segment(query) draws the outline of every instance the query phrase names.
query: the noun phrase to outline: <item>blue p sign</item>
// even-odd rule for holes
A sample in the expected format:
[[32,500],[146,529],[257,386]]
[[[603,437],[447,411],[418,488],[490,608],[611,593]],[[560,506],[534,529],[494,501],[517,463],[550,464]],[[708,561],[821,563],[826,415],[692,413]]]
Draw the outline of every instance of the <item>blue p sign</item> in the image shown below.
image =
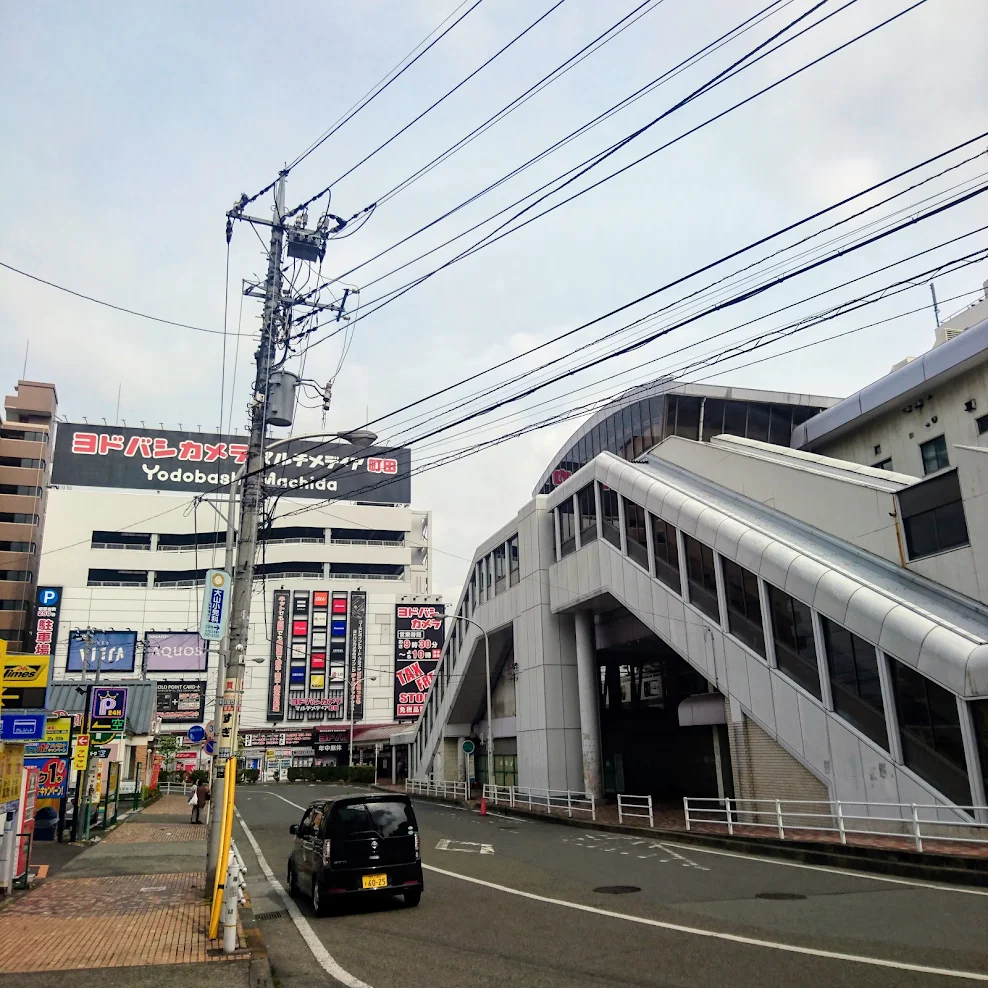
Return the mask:
[[58,602],[60,594],[59,589],[50,587],[44,587],[38,589],[38,602],[44,606],[53,606]]

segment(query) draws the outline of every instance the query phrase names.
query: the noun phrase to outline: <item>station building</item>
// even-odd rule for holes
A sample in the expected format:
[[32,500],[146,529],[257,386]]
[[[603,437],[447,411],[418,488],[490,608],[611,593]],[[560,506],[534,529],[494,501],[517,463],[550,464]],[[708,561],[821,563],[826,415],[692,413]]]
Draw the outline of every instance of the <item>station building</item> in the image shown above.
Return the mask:
[[660,381],[622,396],[579,429],[547,466],[530,501],[478,547],[454,613],[472,621],[452,622],[443,657],[411,747],[413,777],[462,780],[467,769],[461,741],[477,742],[476,775],[484,779],[487,723],[483,632],[491,645],[495,783],[606,794],[648,794],[667,801],[689,796],[933,804],[966,818],[985,807],[988,756],[988,303],[981,303],[940,329],[932,349],[844,400]]

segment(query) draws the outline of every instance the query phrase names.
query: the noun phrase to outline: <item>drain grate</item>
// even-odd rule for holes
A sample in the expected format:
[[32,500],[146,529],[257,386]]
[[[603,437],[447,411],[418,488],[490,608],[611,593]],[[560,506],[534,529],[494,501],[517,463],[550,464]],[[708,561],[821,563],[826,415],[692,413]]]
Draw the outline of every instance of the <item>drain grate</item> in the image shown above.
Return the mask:
[[269,912],[255,914],[254,918],[259,921],[264,920],[272,920],[282,918],[286,916],[287,912],[283,910],[278,910]]
[[641,891],[640,887],[625,885],[616,885],[612,886],[603,886],[595,888],[594,891],[598,893],[609,894],[626,894]]
[[756,898],[768,900],[787,901],[794,901],[805,900],[807,897],[801,894],[781,892],[763,892],[756,894]]

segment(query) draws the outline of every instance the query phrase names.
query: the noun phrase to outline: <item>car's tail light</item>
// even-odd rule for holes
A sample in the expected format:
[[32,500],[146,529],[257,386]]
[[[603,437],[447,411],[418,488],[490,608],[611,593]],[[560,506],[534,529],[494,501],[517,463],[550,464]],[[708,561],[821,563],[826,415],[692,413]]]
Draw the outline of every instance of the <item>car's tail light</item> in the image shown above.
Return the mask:
[[414,849],[416,860],[420,859],[420,836],[417,832],[414,836]]
[[324,865],[329,865],[331,858],[331,842],[327,838],[323,843],[322,857]]

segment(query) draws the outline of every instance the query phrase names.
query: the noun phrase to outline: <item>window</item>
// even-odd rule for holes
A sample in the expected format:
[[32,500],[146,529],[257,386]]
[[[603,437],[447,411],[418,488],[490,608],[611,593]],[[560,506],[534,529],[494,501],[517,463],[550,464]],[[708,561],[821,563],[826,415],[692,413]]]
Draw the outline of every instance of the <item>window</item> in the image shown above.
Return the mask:
[[47,442],[47,433],[38,431],[23,431],[11,429],[0,429],[0,438],[27,441],[34,441]]
[[616,415],[611,415],[606,420],[604,424],[606,431],[606,444],[605,449],[615,454],[618,448],[616,434],[615,430],[616,426]]
[[775,444],[789,447],[792,430],[792,410],[789,406],[781,405],[772,405],[771,410],[769,428],[769,442]]
[[495,548],[493,555],[495,582],[495,595],[504,592],[507,588],[507,569],[506,548],[504,544]]
[[766,404],[750,403],[748,407],[747,428],[747,438],[760,441],[767,442],[769,437],[770,406]]
[[678,399],[678,408],[675,435],[692,440],[699,440],[700,397],[680,395]]
[[630,500],[624,497],[626,543],[628,557],[648,571],[648,560],[647,539],[645,523],[645,509]]
[[516,534],[508,540],[509,585],[514,586],[518,584],[520,580],[519,536]]
[[592,482],[579,491],[577,495],[578,520],[581,544],[589,543],[597,538],[597,524],[594,485]]
[[920,444],[924,475],[929,475],[949,466],[949,459],[944,435],[941,435]]
[[37,497],[42,496],[42,487],[20,485],[0,484],[0,494],[4,494],[24,496]]
[[724,434],[744,437],[747,433],[747,418],[748,408],[745,402],[728,400],[726,403],[724,419]]
[[140,571],[105,569],[89,569],[87,586],[147,586],[148,571]]
[[988,415],[984,415],[977,418],[976,421],[977,430],[979,435],[985,434],[988,430]]
[[635,459],[643,454],[644,449],[643,440],[643,429],[640,406],[637,402],[630,407],[631,417],[631,424],[632,442],[631,457]]
[[5,456],[0,456],[0,466],[35,469],[45,467],[45,461],[31,458],[24,458]]
[[0,523],[23,524],[30,524],[37,525],[39,521],[39,516],[35,514],[23,513],[0,512]]
[[662,519],[655,516],[650,516],[653,544],[653,558],[656,577],[680,595],[682,591],[679,564],[679,558],[676,529],[670,524]]
[[649,416],[651,428],[651,441],[652,445],[658,444],[663,439],[664,401],[664,397],[653,397],[649,399]]
[[473,609],[477,600],[477,575],[476,568],[471,576],[468,596],[466,602],[466,616],[469,617],[472,615]]
[[32,605],[27,600],[0,600],[0,610],[21,610],[26,611],[30,609]]
[[725,401],[721,399],[706,398],[703,405],[702,441],[707,442],[724,431],[723,427],[725,411]]
[[890,656],[890,666],[898,721],[905,764],[957,804],[969,806],[971,799],[956,696]]
[[873,468],[890,471],[893,470],[892,458],[889,457],[872,464]]
[[[99,531],[92,531],[91,548],[96,549],[151,550],[151,533]],[[176,539],[187,540],[191,549],[194,545],[194,535],[170,536],[162,535],[161,539]],[[207,544],[214,545],[223,544],[225,540],[225,533],[216,533],[220,538]]]
[[985,790],[988,791],[988,699],[980,699],[973,701],[969,704],[973,720],[975,739],[980,756],[980,764]]
[[929,478],[900,491],[897,495],[910,560],[916,559],[968,544],[969,540],[958,477],[956,470]]
[[712,549],[690,536],[684,533],[683,537],[686,554],[687,574],[690,602],[715,621],[720,621],[717,595],[714,558]]
[[573,501],[571,496],[557,506],[557,511],[559,519],[560,539],[560,556],[563,557],[575,551],[576,547],[576,538],[575,517]]
[[28,553],[33,554],[35,550],[35,544],[27,541],[0,541],[0,552],[21,553]]
[[810,607],[769,584],[768,592],[774,638],[777,667],[787,676],[818,698],[822,698]]
[[757,577],[752,573],[735,562],[722,557],[722,561],[727,607],[728,629],[734,636],[764,657],[765,653],[765,643]]
[[601,530],[605,539],[613,545],[620,547],[620,529],[618,499],[617,492],[602,484],[600,486]]
[[0,570],[0,581],[13,582],[30,582],[32,578],[32,574],[28,571],[14,570]]
[[826,657],[835,711],[851,724],[887,750],[889,746],[884,708],[881,692],[877,654],[874,646],[826,617],[821,617]]

